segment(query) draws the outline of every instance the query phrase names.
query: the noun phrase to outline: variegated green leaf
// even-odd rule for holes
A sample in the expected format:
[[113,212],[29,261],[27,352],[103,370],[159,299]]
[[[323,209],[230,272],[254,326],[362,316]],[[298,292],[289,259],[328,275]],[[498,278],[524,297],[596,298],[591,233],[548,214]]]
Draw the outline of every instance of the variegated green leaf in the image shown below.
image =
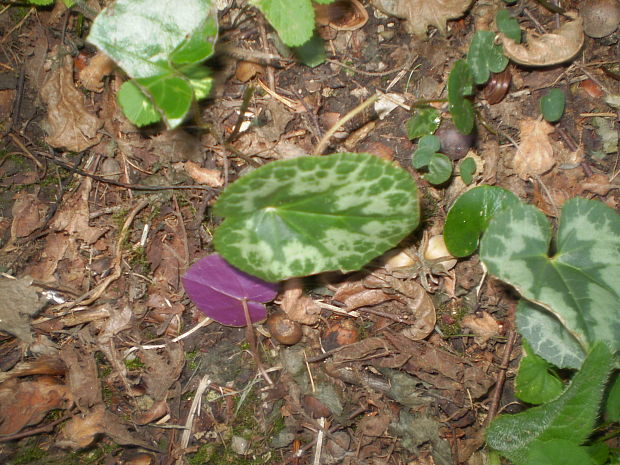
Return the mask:
[[[533,206],[518,204],[512,206],[495,216],[481,241],[480,254],[490,273],[511,284],[527,299],[551,311],[583,348],[588,348],[596,341],[604,341],[616,352],[620,347],[620,322],[618,307],[620,299],[620,216],[611,209],[600,202],[576,198],[568,201],[563,206],[555,247],[557,251],[550,258],[551,228],[545,216]],[[534,346],[538,343],[529,336],[529,341]]]
[[237,180],[222,193],[215,206],[214,213],[226,218],[217,230],[214,239],[216,249],[229,262],[240,269],[268,281],[276,281],[295,276],[304,276],[331,270],[349,271],[359,269],[375,257],[393,247],[418,224],[419,210],[416,185],[407,172],[371,154],[340,153],[324,157],[304,157],[270,163]]

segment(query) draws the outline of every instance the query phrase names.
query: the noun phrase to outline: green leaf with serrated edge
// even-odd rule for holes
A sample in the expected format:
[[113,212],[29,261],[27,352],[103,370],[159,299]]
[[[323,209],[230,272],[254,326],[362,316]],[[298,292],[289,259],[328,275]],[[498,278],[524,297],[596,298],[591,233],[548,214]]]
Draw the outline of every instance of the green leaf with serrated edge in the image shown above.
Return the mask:
[[597,342],[593,346],[580,371],[575,374],[569,386],[560,397],[549,403],[531,408],[524,412],[513,415],[501,415],[493,420],[486,433],[487,445],[498,451],[516,465],[533,465],[529,460],[530,446],[536,441],[565,440],[575,444],[582,444],[591,433],[597,416],[606,381],[613,364],[613,356],[604,342]]
[[270,23],[278,33],[283,42],[290,47],[298,47],[311,39],[314,28],[314,11],[310,0],[254,0],[254,4],[260,9]]
[[517,43],[521,43],[522,39],[522,33],[518,21],[514,18],[510,14],[509,10],[505,9],[500,9],[497,13],[495,18],[496,24],[500,32],[509,38],[513,39]]
[[454,65],[448,77],[448,92],[449,110],[451,114],[456,128],[463,134],[469,134],[473,129],[475,115],[472,102],[464,97],[473,94],[473,77],[467,61],[459,60]]
[[609,387],[606,402],[606,407],[605,412],[607,421],[614,422],[620,422],[620,372],[616,371],[615,375],[613,377]]
[[471,255],[478,247],[479,238],[486,229],[492,217],[499,211],[512,204],[520,202],[517,196],[505,189],[499,187],[482,185],[474,188],[466,192],[458,198],[451,208],[446,218],[443,235],[446,245],[451,254],[456,257],[463,257]]
[[530,448],[529,455],[528,464],[561,465],[595,465],[585,448],[566,440],[560,439],[556,439],[549,441],[534,441]]
[[152,98],[155,106],[164,117],[167,127],[172,129],[180,125],[190,109],[193,98],[193,91],[186,79],[169,75],[156,76],[148,78],[135,79],[136,84],[147,94]]
[[476,171],[476,163],[474,159],[470,157],[466,157],[468,158],[463,159],[459,165],[459,174],[461,178],[466,185],[470,185],[473,181],[473,176]]
[[216,250],[230,263],[242,270],[268,281],[276,281],[295,276],[304,276],[331,270],[356,271],[373,258],[393,247],[419,223],[419,208],[416,184],[407,172],[371,154],[340,153],[324,157],[305,157],[273,162],[251,172],[226,188],[214,206],[214,214],[227,218],[216,231],[214,241]]
[[446,155],[439,153],[434,153],[431,157],[428,166],[429,172],[423,176],[428,182],[434,185],[438,185],[443,183],[450,179],[452,172],[452,162]]
[[211,44],[204,44],[201,53],[195,53],[200,47],[192,39],[195,33],[204,40],[206,31],[217,34],[217,28],[212,27],[217,15],[210,0],[185,0],[181,2],[174,0],[118,0],[98,14],[92,25],[88,40],[106,53],[132,78],[145,78],[163,74],[171,69],[168,64],[172,62],[171,56],[176,50],[181,56],[188,50],[203,59],[207,57],[206,50],[211,49],[216,36],[209,37]]
[[149,98],[145,95],[142,92],[132,79],[122,84],[117,94],[117,98],[122,109],[127,118],[134,124],[138,126],[145,126],[161,120],[161,116]]
[[414,139],[433,134],[439,127],[441,120],[440,112],[433,108],[423,108],[415,110],[413,115],[407,122],[407,137],[412,140]]
[[515,395],[521,400],[528,403],[536,405],[551,401],[560,395],[564,387],[563,383],[555,374],[551,372],[552,366],[540,356],[536,355],[524,340],[523,349],[525,353],[520,362],[518,372],[515,381]]
[[577,198],[573,198],[563,205],[557,237],[557,251],[553,257],[548,256],[551,239],[551,228],[545,216],[535,207],[520,204],[514,205],[497,214],[490,223],[481,243],[480,256],[489,273],[514,286],[523,297],[544,307],[555,314],[562,323],[585,349],[598,340],[605,341],[614,350],[620,350],[620,321],[617,310],[620,299],[620,215],[601,202]]
[[475,84],[483,84],[487,82],[491,72],[499,73],[505,69],[509,61],[503,54],[501,45],[496,45],[494,42],[495,33],[491,31],[477,31],[472,40],[468,51],[467,62],[471,71]]
[[293,50],[300,62],[309,67],[315,67],[325,62],[326,56],[324,42],[322,38],[316,33],[312,37],[312,38],[299,47],[294,47]]
[[559,368],[567,368],[578,369],[582,364],[585,357],[584,349],[575,338],[558,319],[555,315],[542,307],[526,300],[521,299],[517,307],[516,322],[520,333],[527,339],[534,352],[538,355]]
[[550,122],[557,122],[563,115],[565,107],[565,97],[564,92],[560,89],[551,89],[547,94],[540,99],[540,107],[543,117]]

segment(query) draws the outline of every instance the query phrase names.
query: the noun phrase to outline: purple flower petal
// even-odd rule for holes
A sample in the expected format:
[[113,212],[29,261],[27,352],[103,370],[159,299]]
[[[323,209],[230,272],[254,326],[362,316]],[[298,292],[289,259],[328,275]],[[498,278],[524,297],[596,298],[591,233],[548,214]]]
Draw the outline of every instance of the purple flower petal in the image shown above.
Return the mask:
[[198,308],[209,317],[225,325],[236,326],[245,326],[246,322],[241,300],[246,299],[252,323],[266,318],[266,309],[262,303],[273,300],[277,293],[277,283],[269,283],[239,270],[230,265],[219,254],[212,254],[200,260],[191,266],[182,278],[183,284],[188,295]]

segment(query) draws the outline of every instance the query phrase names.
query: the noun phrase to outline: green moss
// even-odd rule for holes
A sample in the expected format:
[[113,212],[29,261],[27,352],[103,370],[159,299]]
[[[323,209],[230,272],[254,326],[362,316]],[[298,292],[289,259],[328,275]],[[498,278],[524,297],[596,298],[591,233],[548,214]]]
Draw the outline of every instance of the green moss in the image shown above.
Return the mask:
[[137,371],[144,367],[145,365],[142,361],[137,358],[135,358],[130,360],[126,359],[124,361],[125,366],[126,366],[129,371]]
[[196,371],[200,365],[200,360],[199,358],[200,354],[198,350],[193,350],[195,351],[185,353],[185,358],[187,362],[187,369],[192,372]]
[[47,455],[47,451],[39,447],[37,442],[35,439],[31,439],[26,445],[25,447],[20,448],[18,452],[15,455],[12,460],[9,460],[9,465],[27,465],[34,464],[41,460]]
[[[443,304],[437,310],[437,323],[443,335],[447,338],[452,337],[461,333],[461,321],[465,315],[469,313],[470,309],[466,305],[450,306]],[[442,316],[447,315],[453,322],[449,324],[445,323]]]

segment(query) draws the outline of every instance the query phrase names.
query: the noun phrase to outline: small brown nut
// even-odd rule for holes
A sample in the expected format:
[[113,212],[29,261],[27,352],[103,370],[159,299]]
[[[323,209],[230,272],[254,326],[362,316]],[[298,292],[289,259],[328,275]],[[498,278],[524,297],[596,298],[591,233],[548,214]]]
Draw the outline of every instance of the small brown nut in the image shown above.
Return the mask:
[[617,29],[620,22],[620,2],[617,0],[588,0],[581,5],[580,9],[580,13],[583,19],[583,26],[585,34],[590,37],[597,38],[605,37],[611,34]]
[[267,320],[266,323],[267,328],[272,337],[282,344],[287,345],[293,345],[300,341],[302,337],[302,331],[301,326],[299,323],[288,318],[284,312],[275,312],[270,315]]
[[321,342],[324,349],[328,351],[346,345],[353,344],[359,340],[359,333],[354,323],[350,320],[342,320],[331,325],[324,334]]

